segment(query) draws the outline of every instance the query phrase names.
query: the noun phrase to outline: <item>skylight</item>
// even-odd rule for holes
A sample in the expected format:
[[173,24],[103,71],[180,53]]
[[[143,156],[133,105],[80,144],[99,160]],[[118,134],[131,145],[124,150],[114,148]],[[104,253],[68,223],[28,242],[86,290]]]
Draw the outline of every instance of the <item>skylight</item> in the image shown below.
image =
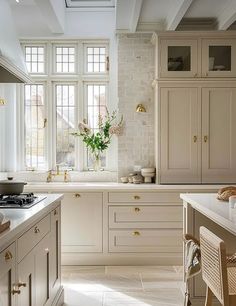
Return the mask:
[[66,6],[66,7],[71,8],[114,8],[115,6],[115,0],[65,0]]

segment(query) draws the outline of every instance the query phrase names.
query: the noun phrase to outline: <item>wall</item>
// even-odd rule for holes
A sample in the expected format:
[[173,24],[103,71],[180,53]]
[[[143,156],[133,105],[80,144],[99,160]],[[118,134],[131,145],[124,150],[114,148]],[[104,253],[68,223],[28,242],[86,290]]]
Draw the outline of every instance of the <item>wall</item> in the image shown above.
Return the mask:
[[[118,177],[126,175],[133,170],[133,165],[140,165],[144,167],[154,166],[154,93],[151,84],[154,78],[154,48],[150,41],[152,36],[149,34],[123,34],[118,36],[118,105],[120,113],[124,114],[125,124],[124,134],[118,138]],[[136,113],[136,105],[142,102],[148,111],[145,113]]]

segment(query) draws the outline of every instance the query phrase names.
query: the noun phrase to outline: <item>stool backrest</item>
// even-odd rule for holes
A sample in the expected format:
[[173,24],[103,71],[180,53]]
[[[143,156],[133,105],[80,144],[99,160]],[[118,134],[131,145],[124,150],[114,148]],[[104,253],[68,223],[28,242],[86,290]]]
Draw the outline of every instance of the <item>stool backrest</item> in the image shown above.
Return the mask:
[[227,306],[229,305],[228,280],[227,276],[226,255],[226,249],[224,241],[222,240],[206,228],[204,227],[200,227],[200,246],[201,250],[202,272],[202,277],[205,282],[210,289],[217,298],[222,305]]

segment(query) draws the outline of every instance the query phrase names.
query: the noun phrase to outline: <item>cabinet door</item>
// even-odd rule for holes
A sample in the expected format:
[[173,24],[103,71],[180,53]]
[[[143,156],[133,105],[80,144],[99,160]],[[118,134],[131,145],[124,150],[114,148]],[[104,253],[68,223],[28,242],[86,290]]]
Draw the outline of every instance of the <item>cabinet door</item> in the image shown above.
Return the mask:
[[[16,294],[13,294],[12,290],[14,289],[13,286],[15,283],[15,265],[16,261],[15,254],[15,244],[13,243],[12,245],[0,253],[0,306],[15,306],[16,304]],[[27,304],[24,305],[27,306]]]
[[35,256],[35,293],[36,301],[35,305],[40,306],[49,305],[50,289],[50,284],[49,280],[50,268],[49,269],[50,261],[50,251],[51,245],[50,234],[47,234],[41,241],[34,250]]
[[198,94],[198,88],[160,88],[161,101],[160,122],[161,127],[160,132],[160,161],[161,165],[160,170],[160,183],[196,183],[200,182],[200,155],[201,151],[200,144],[200,120]]
[[51,212],[51,231],[50,236],[51,240],[50,249],[50,284],[51,296],[55,296],[60,286],[60,281],[61,277],[60,274],[61,268],[60,270],[61,262],[61,233],[60,218],[61,220],[60,211],[60,207],[57,207],[56,209]]
[[102,193],[81,193],[77,194],[66,194],[62,202],[62,252],[102,252],[102,218],[103,212]]
[[161,40],[160,59],[161,70],[160,75],[162,77],[197,77],[197,40],[193,40],[189,39],[185,40],[175,40]]
[[236,125],[236,88],[203,88],[202,91],[202,164],[202,183],[236,183]]
[[202,77],[236,77],[236,60],[235,56],[236,52],[236,39],[202,39]]
[[20,288],[19,288],[21,292],[18,296],[18,306],[31,306],[35,305],[35,273],[34,258],[34,254],[35,253],[31,252],[18,264],[18,284],[21,284]]

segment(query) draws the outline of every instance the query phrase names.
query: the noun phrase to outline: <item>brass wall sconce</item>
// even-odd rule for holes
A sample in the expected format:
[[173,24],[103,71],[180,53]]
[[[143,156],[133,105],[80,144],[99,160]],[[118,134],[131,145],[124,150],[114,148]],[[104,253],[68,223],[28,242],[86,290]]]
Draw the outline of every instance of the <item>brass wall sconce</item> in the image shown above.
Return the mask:
[[6,103],[5,99],[1,98],[0,99],[0,106],[2,106],[6,104]]
[[136,108],[136,112],[140,113],[145,112],[146,112],[146,108],[141,104],[138,104]]

